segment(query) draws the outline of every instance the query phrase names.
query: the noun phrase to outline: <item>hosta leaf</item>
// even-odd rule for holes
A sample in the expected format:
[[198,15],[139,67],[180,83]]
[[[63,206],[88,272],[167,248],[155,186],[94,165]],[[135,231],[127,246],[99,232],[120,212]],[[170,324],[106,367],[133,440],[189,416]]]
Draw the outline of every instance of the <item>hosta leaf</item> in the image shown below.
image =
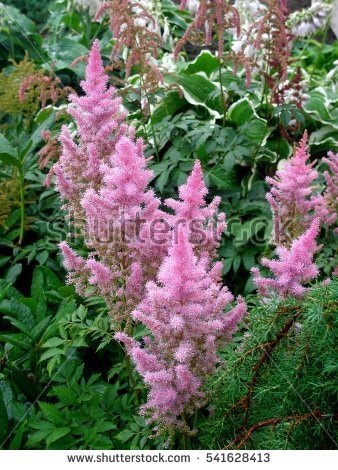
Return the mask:
[[308,92],[309,97],[306,101],[303,106],[304,110],[322,123],[331,125],[333,128],[338,129],[338,116],[334,115],[334,117],[329,109],[334,107],[330,105],[330,101],[327,95],[326,91],[323,87],[319,87],[315,89]]
[[219,64],[219,60],[208,50],[204,50],[191,62],[187,66],[184,71],[187,74],[194,74],[200,72],[204,72],[209,78],[213,72],[218,69]]
[[175,75],[175,80],[182,88],[185,99],[191,104],[198,106],[204,106],[212,116],[219,119],[223,113],[222,101],[218,87],[206,77],[199,75],[190,75],[182,73]]

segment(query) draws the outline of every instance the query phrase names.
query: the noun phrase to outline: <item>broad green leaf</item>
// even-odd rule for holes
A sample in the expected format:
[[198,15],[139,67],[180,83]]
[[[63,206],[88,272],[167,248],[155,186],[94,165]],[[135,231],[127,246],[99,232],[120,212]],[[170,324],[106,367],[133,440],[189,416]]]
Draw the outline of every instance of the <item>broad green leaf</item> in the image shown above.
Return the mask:
[[152,114],[151,120],[153,124],[161,122],[167,116],[173,117],[187,102],[184,98],[179,95],[178,91],[171,91],[166,95]]
[[195,74],[199,72],[204,72],[209,78],[213,72],[218,69],[219,61],[210,51],[206,50],[200,53],[193,61],[188,64],[184,71],[187,74]]
[[243,98],[231,105],[228,111],[228,118],[232,121],[239,127],[241,131],[248,139],[264,145],[264,136],[266,139],[267,129],[267,121],[259,117],[256,112],[254,108],[253,103],[246,98]]
[[14,167],[20,168],[21,164],[18,158],[17,157],[17,153],[15,149],[8,140],[3,134],[0,134],[0,161],[2,161],[6,164],[12,166],[16,166]]
[[338,131],[330,125],[331,126],[325,126],[321,127],[318,131],[312,132],[309,139],[309,143],[311,147],[311,149],[317,152],[324,152],[328,150],[338,151]]
[[335,112],[333,116],[330,107],[333,112],[333,106],[330,106],[330,100],[329,99],[325,89],[323,87],[319,87],[315,89],[308,92],[309,97],[307,101],[303,105],[304,110],[316,119],[325,124],[331,125],[333,128],[338,129],[338,117]]
[[21,301],[14,299],[8,300],[6,299],[1,302],[0,307],[0,312],[16,319],[26,326],[28,328],[32,328],[35,324],[35,319],[33,314],[30,308]]
[[223,109],[222,102],[219,90],[215,83],[200,75],[190,75],[183,73],[175,75],[175,80],[182,88],[185,99],[191,104],[206,108],[211,115],[216,118],[220,118],[223,113]]
[[228,118],[232,121],[239,126],[246,124],[254,117],[258,118],[258,117],[254,109],[253,105],[246,97],[237,101],[231,105],[228,111]]

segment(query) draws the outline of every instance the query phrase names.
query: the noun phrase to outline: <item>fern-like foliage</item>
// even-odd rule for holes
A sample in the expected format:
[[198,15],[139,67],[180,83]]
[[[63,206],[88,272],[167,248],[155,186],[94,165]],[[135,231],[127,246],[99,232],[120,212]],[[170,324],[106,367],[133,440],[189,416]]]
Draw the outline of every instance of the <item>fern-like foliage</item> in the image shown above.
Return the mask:
[[335,397],[337,392],[337,365],[335,343],[337,332],[338,281],[334,280],[327,284],[319,284],[309,292],[302,302],[290,298],[282,302],[256,305],[251,310],[247,332],[238,347],[225,352],[225,365],[211,381],[209,386],[214,398],[214,409],[208,419],[201,420],[201,429],[200,437],[202,448],[223,449],[336,449],[337,439],[334,433],[334,421],[337,417],[334,410]]

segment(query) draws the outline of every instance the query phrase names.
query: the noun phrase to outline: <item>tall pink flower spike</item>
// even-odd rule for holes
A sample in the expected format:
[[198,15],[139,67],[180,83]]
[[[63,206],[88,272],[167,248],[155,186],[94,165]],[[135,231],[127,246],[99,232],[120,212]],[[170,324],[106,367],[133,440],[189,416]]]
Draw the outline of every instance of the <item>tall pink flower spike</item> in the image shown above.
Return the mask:
[[133,128],[124,123],[127,112],[121,106],[121,98],[117,96],[115,88],[108,85],[108,77],[104,72],[98,41],[96,39],[89,55],[85,80],[80,83],[84,92],[83,96],[71,95],[68,110],[75,122],[76,132],[74,136],[67,126],[63,126],[60,138],[62,153],[60,159],[54,166],[52,170],[56,177],[56,187],[65,203],[70,218],[74,218],[81,235],[89,251],[87,259],[80,257],[64,242],[60,245],[65,259],[65,265],[69,272],[69,282],[75,284],[77,291],[83,295],[101,295],[108,305],[112,319],[118,323],[130,320],[130,313],[137,303],[141,300],[145,282],[155,277],[157,269],[167,251],[166,241],[156,244],[151,241],[151,223],[165,219],[165,214],[159,210],[160,202],[151,190],[147,190],[147,186],[154,174],[146,168],[146,161],[143,154],[143,143],[141,139],[135,139]]
[[308,140],[306,131],[293,157],[287,161],[282,169],[277,171],[275,178],[267,177],[266,180],[272,187],[266,197],[274,214],[276,243],[279,243],[280,230],[285,226],[291,239],[291,240],[297,237],[305,231],[309,226],[314,216],[314,210],[316,206],[323,197],[320,195],[316,196],[316,202],[313,198],[313,194],[315,186],[315,181],[318,177],[317,171],[313,169],[313,164],[307,162],[310,156],[308,152]]
[[222,263],[218,262],[212,265],[207,254],[199,258],[195,256],[187,229],[181,227],[176,244],[174,241],[160,268],[156,282],[149,282],[146,287],[146,294],[144,299],[132,314],[134,320],[142,322],[150,331],[153,336],[144,338],[144,347],[124,333],[117,333],[116,338],[124,343],[138,370],[149,389],[148,401],[140,410],[150,421],[158,423],[160,432],[164,430],[169,431],[177,427],[186,428],[186,424],[181,416],[188,416],[207,402],[203,389],[203,384],[207,377],[213,373],[219,360],[216,352],[218,347],[230,340],[239,323],[246,313],[246,305],[240,297],[235,307],[226,314],[223,309],[234,299],[227,287],[223,287],[221,280]]

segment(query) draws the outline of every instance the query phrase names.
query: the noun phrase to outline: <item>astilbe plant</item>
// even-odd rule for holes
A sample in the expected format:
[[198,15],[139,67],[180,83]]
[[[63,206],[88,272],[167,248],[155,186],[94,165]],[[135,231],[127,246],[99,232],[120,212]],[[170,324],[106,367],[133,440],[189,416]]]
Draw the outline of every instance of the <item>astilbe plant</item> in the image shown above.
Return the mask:
[[68,280],[76,286],[78,292],[84,295],[97,294],[104,298],[109,308],[112,320],[118,323],[128,321],[130,312],[141,297],[143,284],[149,275],[152,278],[165,253],[165,242],[156,244],[151,241],[150,230],[152,221],[161,221],[164,215],[158,208],[160,202],[151,191],[146,189],[153,173],[146,168],[146,161],[143,155],[143,143],[141,139],[135,139],[133,128],[124,123],[125,113],[121,107],[121,101],[113,87],[107,87],[108,76],[104,72],[98,41],[95,41],[90,54],[86,71],[86,80],[81,83],[85,96],[71,95],[68,111],[74,117],[77,131],[73,137],[68,127],[64,126],[60,136],[62,152],[58,162],[52,167],[51,174],[56,174],[56,187],[65,202],[64,206],[70,218],[75,219],[77,234],[83,238],[88,252],[87,258],[79,256],[65,241],[61,245],[66,267],[69,271]]
[[306,232],[294,240],[292,242],[290,249],[281,245],[277,246],[276,250],[279,260],[263,258],[260,263],[271,270],[275,278],[269,278],[261,276],[258,268],[252,268],[252,272],[254,276],[254,281],[258,289],[259,294],[263,297],[269,297],[273,292],[282,297],[289,295],[300,298],[306,293],[307,289],[304,285],[317,277],[319,271],[313,260],[314,255],[319,248],[316,243],[316,238],[319,232],[320,222],[318,218],[315,218]]
[[156,30],[156,21],[149,10],[140,2],[133,0],[110,0],[104,2],[97,11],[94,20],[98,21],[104,13],[108,13],[110,18],[110,28],[112,32],[115,43],[111,54],[112,64],[118,63],[124,48],[128,48],[128,57],[125,64],[126,72],[126,76],[129,77],[132,67],[136,65],[141,69],[140,74],[144,81],[143,85],[148,89],[155,83],[164,81],[162,75],[154,62],[158,55],[158,50],[162,43],[161,36]]
[[313,167],[313,163],[309,163],[308,141],[307,132],[305,131],[302,140],[296,149],[293,157],[285,162],[282,169],[277,170],[275,177],[267,177],[266,180],[272,187],[266,197],[271,207],[274,217],[274,236],[276,244],[283,243],[287,245],[301,234],[308,228],[314,216],[314,212],[315,208],[323,198],[320,194],[314,195],[318,173]]
[[180,228],[177,240],[173,242],[168,254],[160,268],[156,282],[149,282],[146,287],[146,294],[144,299],[132,314],[135,321],[142,322],[152,334],[143,338],[143,346],[125,333],[117,333],[116,338],[124,343],[137,368],[149,390],[148,402],[141,407],[141,413],[156,424],[157,433],[166,432],[170,435],[178,428],[185,434],[189,433],[188,418],[208,401],[203,389],[203,384],[207,377],[214,372],[219,359],[216,353],[217,348],[229,340],[246,312],[246,305],[240,297],[236,306],[226,314],[224,308],[233,300],[233,296],[221,281],[222,263],[218,262],[212,265],[207,252],[196,258],[192,245],[189,241],[189,233],[187,228]]
[[[205,36],[204,41],[205,45],[211,45],[213,34],[217,32],[218,40],[218,56],[221,60],[223,58],[224,36],[225,31],[230,29],[235,28],[236,34],[240,35],[240,18],[237,9],[226,0],[200,0],[199,5],[197,6],[194,18],[192,22],[188,27],[182,37],[178,42],[175,48],[174,53],[175,59],[184,45],[189,39],[195,30],[200,30],[203,26],[205,29]],[[180,8],[183,9],[187,6],[187,0],[182,0],[180,4]]]
[[338,204],[338,153],[328,152],[327,157],[322,158],[322,162],[326,163],[331,171],[324,171],[324,175],[326,184],[326,187],[322,196],[314,196],[312,200],[315,205],[315,210],[316,216],[320,218],[325,224],[330,225],[334,224],[337,220]]
[[47,76],[43,70],[38,70],[31,74],[26,76],[21,82],[19,92],[19,98],[22,103],[26,100],[28,93],[31,97],[32,94],[38,96],[42,109],[46,106],[48,102],[52,102],[54,104],[60,99],[68,95],[70,91],[74,91],[70,87],[62,85],[60,78],[54,74],[53,65],[48,75]]
[[246,85],[250,85],[251,79],[252,71],[258,71],[264,78],[264,83],[271,91],[271,102],[277,104],[281,104],[285,102],[285,91],[290,89],[290,84],[286,84],[288,72],[288,65],[290,64],[291,42],[291,37],[285,25],[287,15],[286,2],[278,0],[262,0],[261,5],[255,13],[255,20],[247,29],[243,37],[239,42],[235,50],[230,50],[230,58],[234,63],[236,71],[239,66],[243,66],[246,72]]
[[205,199],[207,192],[198,160],[186,184],[180,188],[180,201],[167,200],[165,205],[174,211],[171,215],[159,209],[160,201],[147,187],[154,174],[146,166],[147,162],[143,154],[143,140],[134,138],[134,129],[124,123],[125,113],[113,87],[107,88],[108,77],[105,75],[97,40],[91,51],[86,71],[86,80],[81,83],[85,96],[70,95],[69,113],[74,117],[77,131],[73,137],[68,127],[64,126],[60,136],[62,152],[58,162],[51,168],[51,174],[56,174],[56,187],[65,203],[64,207],[75,222],[76,235],[82,238],[88,252],[86,257],[80,256],[65,242],[60,243],[68,273],[68,281],[76,286],[77,292],[83,295],[101,295],[107,303],[111,316],[117,327],[123,325],[130,327],[130,313],[143,297],[145,284],[148,280],[155,279],[158,268],[167,252],[170,240],[175,239],[176,229],[181,223],[191,232],[191,241],[197,254],[202,250],[208,252],[212,259],[215,255],[218,242],[225,227],[225,215],[216,213],[220,201],[217,197],[208,205]]
[[316,239],[322,225],[328,226],[333,225],[337,218],[338,184],[338,166],[337,161],[338,157],[331,152],[323,160],[331,170],[331,174],[325,170],[326,188],[322,194],[318,193],[318,173],[313,168],[313,164],[306,163],[310,156],[308,152],[307,135],[306,131],[292,158],[285,164],[283,169],[277,171],[275,178],[267,177],[267,181],[272,187],[266,197],[271,207],[274,217],[274,241],[279,260],[263,258],[260,263],[272,271],[274,278],[266,278],[261,276],[258,268],[252,268],[255,283],[261,296],[268,297],[274,292],[283,297],[290,295],[301,298],[307,290],[304,286],[318,275],[319,271],[313,260],[314,255],[321,247],[316,245]]
[[69,97],[70,103],[68,107],[68,113],[74,118],[76,127],[76,135],[72,136],[69,127],[63,125],[60,139],[62,150],[59,161],[51,168],[50,177],[56,173],[56,185],[62,199],[70,202],[73,215],[80,217],[82,213],[80,200],[88,187],[99,188],[103,176],[100,170],[100,164],[107,162],[114,150],[116,144],[122,136],[129,135],[133,140],[134,134],[134,129],[124,123],[126,113],[121,106],[122,99],[117,96],[115,87],[107,87],[108,77],[104,72],[103,65],[100,53],[98,40],[96,40],[90,53],[86,71],[86,79],[80,83],[84,93],[83,97],[72,93]]
[[168,214],[166,219],[170,226],[176,233],[176,229],[184,223],[189,230],[189,241],[193,244],[195,253],[199,255],[201,251],[207,251],[211,259],[215,258],[218,245],[222,234],[226,227],[225,214],[217,212],[221,200],[220,196],[216,196],[210,204],[207,204],[205,199],[208,191],[204,183],[201,165],[199,160],[196,160],[191,174],[188,178],[187,183],[179,187],[179,199],[177,200],[171,198],[165,200],[165,205],[174,211],[172,215]]

